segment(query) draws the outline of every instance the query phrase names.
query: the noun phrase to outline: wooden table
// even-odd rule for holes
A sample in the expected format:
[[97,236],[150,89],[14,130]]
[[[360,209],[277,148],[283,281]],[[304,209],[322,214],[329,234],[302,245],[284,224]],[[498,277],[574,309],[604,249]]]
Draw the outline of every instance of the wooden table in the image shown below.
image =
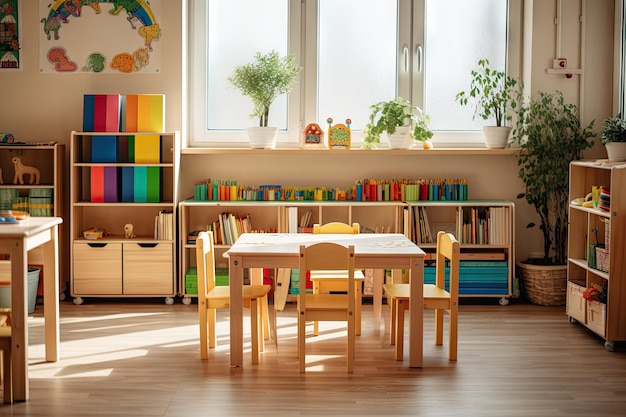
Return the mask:
[[242,290],[244,268],[299,268],[299,246],[322,242],[335,242],[346,246],[355,245],[355,267],[360,268],[382,269],[387,268],[408,270],[411,284],[411,299],[409,309],[409,367],[422,367],[423,339],[423,266],[425,253],[403,234],[266,234],[244,233],[228,251],[230,288],[230,351],[232,367],[243,367],[243,313]]
[[29,397],[28,364],[28,292],[27,288],[28,260],[28,251],[41,246],[43,253],[44,312],[45,326],[45,349],[46,361],[55,362],[59,360],[59,287],[58,276],[59,272],[58,259],[58,225],[62,223],[62,219],[57,217],[31,217],[18,223],[0,223],[0,253],[10,254],[11,268],[12,344],[12,376],[15,401],[27,401]]

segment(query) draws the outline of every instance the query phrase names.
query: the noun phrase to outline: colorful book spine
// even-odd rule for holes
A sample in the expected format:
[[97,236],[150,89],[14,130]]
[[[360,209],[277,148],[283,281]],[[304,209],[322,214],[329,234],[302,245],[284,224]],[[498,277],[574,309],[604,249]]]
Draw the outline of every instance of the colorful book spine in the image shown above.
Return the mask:
[[159,167],[147,167],[146,174],[146,201],[149,202],[157,202],[157,203],[161,201],[161,196],[160,192],[161,188],[161,175]]
[[92,166],[90,169],[90,201],[96,203],[104,202],[104,166]]
[[143,203],[147,202],[147,167],[143,166],[135,166],[134,169],[134,178],[133,176],[134,186],[133,201],[137,203]]
[[104,166],[104,202],[118,202],[118,172],[117,167],[109,166]]
[[94,118],[95,96],[90,94],[84,94],[83,111],[83,132],[94,132]]
[[134,136],[134,163],[160,163],[161,147],[161,137],[157,134],[143,134]]
[[106,132],[106,103],[107,99],[105,95],[95,95],[94,102],[94,132]]
[[123,119],[122,130],[126,132],[137,132],[138,108],[138,95],[125,95],[123,101],[122,117]]
[[116,162],[118,161],[117,145],[118,141],[116,136],[107,136],[92,136],[91,141],[91,161],[99,163]]
[[126,166],[121,168],[121,202],[134,202],[134,167],[128,167]]

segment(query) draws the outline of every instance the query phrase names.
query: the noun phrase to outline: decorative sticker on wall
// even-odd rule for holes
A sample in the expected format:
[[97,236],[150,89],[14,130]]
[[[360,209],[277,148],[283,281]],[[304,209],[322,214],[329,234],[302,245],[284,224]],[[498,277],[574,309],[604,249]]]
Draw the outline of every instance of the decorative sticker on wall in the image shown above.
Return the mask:
[[0,69],[5,70],[12,70],[21,69],[19,17],[19,0],[0,0]]
[[125,73],[156,73],[160,72],[161,54],[155,43],[161,39],[162,30],[156,18],[160,11],[160,0],[39,0],[40,23],[39,48],[40,73]]

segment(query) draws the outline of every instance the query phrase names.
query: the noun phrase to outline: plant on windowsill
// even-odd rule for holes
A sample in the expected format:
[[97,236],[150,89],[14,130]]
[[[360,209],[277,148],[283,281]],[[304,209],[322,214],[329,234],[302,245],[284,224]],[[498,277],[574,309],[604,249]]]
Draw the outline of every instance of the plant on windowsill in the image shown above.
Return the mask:
[[[253,60],[247,64],[235,68],[234,72],[228,79],[242,94],[251,98],[254,106],[253,111],[250,115],[251,118],[259,117],[259,127],[247,128],[251,141],[252,148],[274,148],[278,127],[268,127],[269,113],[271,105],[278,96],[289,92],[302,68],[295,64],[295,54],[289,54],[281,58],[277,51],[273,50],[266,54],[257,52]],[[253,135],[260,132],[262,139],[256,139]]]
[[626,161],[626,121],[624,120],[619,115],[612,118],[608,118],[603,121],[601,141],[606,147],[608,158],[610,162]]
[[507,121],[511,122],[513,112],[519,108],[523,98],[522,84],[516,79],[506,75],[504,71],[499,71],[492,68],[488,59],[481,59],[477,62],[479,68],[471,71],[472,78],[469,91],[461,91],[456,96],[456,100],[463,106],[473,103],[475,108],[473,119],[478,116],[484,120],[495,120],[495,125],[482,126],[487,148],[492,149],[504,149],[508,144],[508,139],[512,128],[506,125]]
[[363,148],[373,149],[380,143],[382,133],[389,137],[389,144],[390,148],[402,149],[410,147],[410,139],[423,143],[424,150],[432,148],[431,138],[433,133],[428,126],[430,122],[430,117],[424,113],[419,107],[411,105],[410,102],[400,97],[396,98],[398,99],[379,102],[370,106],[371,112],[369,118],[369,122],[365,125],[364,130]]
[[[517,123],[512,135],[514,141],[519,142],[521,149],[516,153],[520,176],[525,186],[525,191],[516,197],[523,198],[534,207],[540,219],[539,228],[543,235],[543,257],[518,263],[522,286],[531,302],[543,305],[565,305],[568,219],[569,202],[569,162],[582,158],[582,151],[593,145],[593,121],[586,127],[582,128],[577,105],[570,103],[566,103],[562,93],[557,91],[553,93],[540,92],[519,109]],[[531,222],[526,227],[531,228],[536,225]]]

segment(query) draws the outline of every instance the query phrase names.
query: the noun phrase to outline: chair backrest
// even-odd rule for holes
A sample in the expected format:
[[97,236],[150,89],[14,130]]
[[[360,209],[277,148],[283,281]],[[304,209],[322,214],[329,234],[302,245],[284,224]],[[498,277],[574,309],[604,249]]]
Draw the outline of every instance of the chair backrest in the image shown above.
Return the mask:
[[[315,270],[346,270],[348,275],[348,293],[351,294],[354,290],[354,268],[355,270],[354,248],[353,244],[347,247],[342,245],[330,242],[321,242],[307,246],[300,245],[300,271]],[[355,296],[349,296],[349,311],[354,311],[355,305]],[[306,285],[300,285],[300,291],[306,291]],[[305,297],[300,297],[303,307]]]
[[198,296],[199,302],[206,299],[207,294],[215,287],[215,259],[213,243],[213,231],[203,231],[198,234],[196,242],[196,256],[197,274]]
[[449,260],[449,292],[452,299],[454,300],[458,299],[459,283],[460,255],[460,245],[453,234],[439,231],[437,237],[436,282],[436,286],[440,288],[445,288],[445,274],[446,260]]
[[313,229],[313,234],[356,234],[360,233],[360,227],[359,223],[354,223],[351,225],[345,223],[339,222],[330,222],[323,225],[314,224]]

